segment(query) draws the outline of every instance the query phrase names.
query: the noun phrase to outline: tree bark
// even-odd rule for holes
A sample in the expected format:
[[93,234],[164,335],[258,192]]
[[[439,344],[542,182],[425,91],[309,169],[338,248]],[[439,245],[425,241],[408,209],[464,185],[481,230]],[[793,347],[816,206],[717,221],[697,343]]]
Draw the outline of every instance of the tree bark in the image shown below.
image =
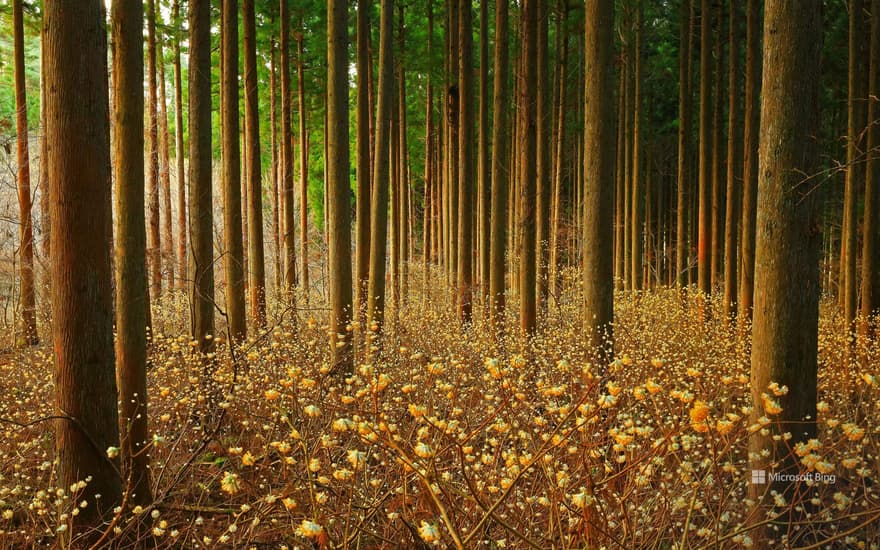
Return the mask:
[[295,297],[294,291],[297,284],[296,265],[294,207],[293,172],[292,128],[290,66],[290,23],[289,0],[281,0],[280,13],[280,41],[281,99],[281,163],[282,167],[281,188],[283,208],[283,235],[285,254],[284,266],[285,270],[285,287],[287,299],[292,301]]
[[[368,72],[371,64],[369,45],[370,22],[369,13],[371,4],[370,0],[359,0],[357,10],[357,159],[356,174],[357,182],[356,205],[356,250],[357,312],[359,324],[363,326],[367,303],[370,262],[370,216],[371,194],[370,172],[371,168],[370,147],[371,138],[370,125],[370,85]],[[430,96],[430,79],[427,88]]]
[[[821,240],[820,196],[803,182],[814,170],[818,155],[817,138],[819,126],[819,72],[821,45],[821,4],[818,0],[768,0],[765,10],[763,65],[764,69],[759,159],[760,170],[758,198],[753,339],[751,358],[752,423],[767,414],[774,418],[765,436],[760,430],[751,434],[749,444],[750,468],[782,474],[800,473],[798,457],[790,449],[816,436],[817,358],[819,283],[818,265]],[[752,521],[761,521],[764,508],[772,498],[767,486],[752,484],[749,491],[756,503]],[[765,395],[770,381],[789,387],[786,395],[769,397],[777,400],[783,411],[777,415],[767,412]],[[769,486],[790,501],[799,484],[780,481]],[[770,538],[778,536],[771,524],[754,533]],[[778,521],[784,526],[790,521],[798,521],[793,508]],[[791,432],[791,440],[772,437]]]
[[737,290],[737,248],[738,226],[740,217],[738,200],[741,195],[739,183],[742,164],[741,156],[740,122],[738,106],[739,98],[738,78],[739,68],[739,14],[737,0],[730,0],[729,26],[728,103],[728,126],[725,237],[724,254],[724,294],[723,303],[725,319],[729,319],[736,312]]
[[178,232],[177,260],[179,277],[177,283],[179,291],[185,289],[189,275],[187,269],[187,230],[185,160],[183,132],[182,70],[180,56],[180,31],[181,23],[179,14],[180,0],[175,0],[172,9],[172,18],[176,29],[174,44],[175,113],[175,149],[177,180]]
[[536,116],[537,126],[536,133],[537,137],[536,224],[536,276],[538,308],[541,312],[545,312],[549,293],[548,276],[550,229],[551,178],[552,174],[551,166],[552,86],[550,79],[549,46],[549,0],[537,0],[538,33],[537,38],[537,60],[536,75],[537,81]]
[[643,100],[642,95],[643,68],[642,64],[643,4],[641,0],[637,0],[635,24],[634,65],[633,108],[632,114],[633,126],[631,171],[632,179],[630,228],[632,232],[631,237],[631,287],[634,292],[640,291],[642,287],[642,240],[643,236],[642,199],[642,162],[643,148],[641,104]]
[[[175,251],[172,221],[169,140],[168,119],[166,95],[165,65],[162,44],[162,39],[157,36],[156,40],[157,58],[158,113],[159,161],[159,178],[161,199],[162,247],[163,264],[167,270],[168,289],[174,288],[175,276]],[[161,26],[161,17],[158,13],[159,21]]]
[[34,273],[33,231],[28,136],[26,89],[25,82],[24,44],[22,0],[13,0],[14,69],[16,116],[18,173],[18,196],[20,216],[20,255],[21,259],[20,278],[21,322],[21,344],[28,346],[36,345],[38,341],[36,321],[36,307]]
[[146,325],[147,307],[146,234],[144,208],[144,171],[143,24],[143,3],[139,0],[114,0],[111,13],[114,50],[114,117],[115,147],[117,227],[116,244],[116,325],[117,329],[116,370],[120,412],[121,453],[123,469],[131,480],[131,502],[144,506],[152,501],[149,469],[147,397],[146,365],[147,357]]
[[536,291],[536,217],[538,168],[537,149],[537,109],[535,92],[538,86],[537,63],[537,43],[539,39],[538,20],[538,0],[525,0],[522,10],[523,37],[522,41],[524,56],[521,98],[523,109],[523,134],[521,138],[523,169],[521,177],[520,205],[521,211],[519,222],[521,228],[520,257],[520,323],[523,334],[528,337],[535,333],[537,308]]
[[46,60],[46,132],[50,145],[48,161],[52,234],[51,260],[55,403],[55,440],[57,467],[56,486],[67,488],[91,475],[91,481],[76,497],[89,503],[70,519],[74,525],[67,536],[78,544],[89,544],[99,537],[99,527],[121,501],[121,483],[117,461],[109,459],[105,450],[120,443],[114,358],[111,254],[108,244],[111,238],[111,191],[108,90],[106,69],[107,43],[103,4],[98,0],[69,3],[49,2],[44,5],[43,31]]
[[146,0],[147,34],[147,74],[148,102],[147,106],[149,121],[147,130],[148,136],[148,145],[147,188],[149,216],[148,250],[152,299],[157,300],[161,297],[162,289],[162,267],[160,221],[158,115],[157,78],[156,28],[155,21],[156,13],[155,0]]
[[692,26],[693,10],[692,0],[682,0],[680,14],[679,95],[678,163],[677,168],[676,246],[676,286],[681,289],[687,286],[687,277],[689,268],[687,222],[687,197],[690,184],[691,130],[691,105],[692,99],[691,84],[691,47],[693,40]]
[[[310,281],[309,283],[308,228],[308,138],[306,130],[305,92],[304,75],[304,60],[302,15],[299,21],[299,31],[296,38],[297,46],[297,68],[299,119],[300,161],[300,180],[299,184],[300,198],[301,282],[304,292],[306,303],[308,303]],[[324,162],[330,162],[328,158]]]
[[507,79],[509,71],[508,33],[508,0],[496,0],[494,60],[492,150],[490,236],[490,261],[489,292],[492,302],[489,309],[491,322],[496,336],[500,333],[503,326],[505,307],[505,264],[506,260],[508,188],[508,88]]
[[590,353],[594,355],[599,365],[607,365],[613,354],[613,321],[614,263],[613,248],[614,165],[615,161],[614,146],[615,133],[613,92],[614,82],[614,0],[587,0],[585,19],[585,73],[584,182],[583,261],[584,305],[584,327],[589,344]]
[[189,27],[190,31],[189,110],[189,156],[190,162],[189,171],[190,193],[189,201],[191,254],[190,261],[190,272],[192,279],[192,294],[193,336],[201,353],[209,353],[213,348],[214,320],[213,213],[211,125],[211,41],[210,0],[190,0]]
[[880,162],[876,149],[880,144],[880,126],[874,122],[880,115],[880,62],[880,0],[871,0],[871,22],[868,119],[870,125],[867,137],[867,172],[865,198],[864,230],[862,254],[861,309],[862,323],[861,332],[866,335],[875,333],[877,327],[870,327],[870,318],[880,313],[880,256],[877,249],[880,240]]
[[488,23],[489,15],[488,2],[480,2],[480,41],[479,60],[480,64],[479,83],[479,142],[478,146],[479,216],[478,230],[479,240],[479,278],[481,298],[484,313],[489,310],[490,236],[490,203],[491,199],[490,178],[490,168],[491,158],[489,150],[490,137],[489,116],[489,28]]
[[711,149],[713,132],[712,127],[712,44],[711,32],[712,10],[710,0],[701,0],[700,70],[700,100],[699,117],[700,121],[699,150],[699,187],[697,257],[697,282],[699,291],[705,295],[711,294],[710,250],[711,242],[711,214],[712,168]]
[[458,271],[457,275],[458,297],[458,319],[463,324],[469,324],[472,320],[472,293],[473,229],[472,225],[473,213],[472,199],[473,195],[474,163],[473,153],[474,143],[474,113],[473,50],[472,25],[472,3],[463,0],[459,5],[458,29],[459,51],[459,116],[460,130],[458,146],[459,179],[458,186],[459,199],[458,222]]

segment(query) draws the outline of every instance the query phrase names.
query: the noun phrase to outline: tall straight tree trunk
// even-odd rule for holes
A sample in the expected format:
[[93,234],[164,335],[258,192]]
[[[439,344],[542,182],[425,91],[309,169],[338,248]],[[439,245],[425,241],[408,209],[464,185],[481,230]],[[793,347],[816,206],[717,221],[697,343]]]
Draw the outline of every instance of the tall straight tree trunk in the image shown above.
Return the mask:
[[862,46],[864,39],[863,21],[864,17],[863,0],[850,0],[849,19],[849,65],[848,90],[847,166],[845,183],[842,273],[844,277],[843,311],[848,330],[852,330],[857,308],[857,289],[858,283],[856,274],[857,254],[857,238],[858,216],[857,207],[859,188],[865,177],[865,164],[862,158],[862,148],[861,143],[864,132],[866,111],[865,104],[867,85]]
[[[166,267],[168,275],[168,289],[174,288],[175,276],[175,250],[173,232],[170,168],[169,138],[165,70],[164,58],[161,38],[157,37],[156,47],[157,51],[158,120],[159,152],[159,177],[162,213],[161,217],[162,229],[162,249],[163,263]],[[161,17],[158,22],[161,24]]]
[[[430,71],[426,76],[425,147],[425,175],[424,198],[423,248],[424,290],[426,298],[430,298],[429,286],[430,282],[430,264],[433,259],[434,250],[433,243],[436,233],[433,226],[434,220],[434,210],[437,199],[437,194],[435,190],[435,175],[433,157],[434,152],[433,131],[434,126],[433,111],[433,85]],[[427,5],[427,58],[432,60],[433,32],[433,0],[428,0]]]
[[474,144],[474,108],[472,13],[472,3],[466,0],[459,2],[458,32],[459,48],[459,114],[460,132],[458,146],[459,179],[458,186],[459,199],[458,222],[458,271],[457,275],[458,297],[458,319],[463,324],[469,324],[472,319],[472,294],[473,228],[472,224],[473,214],[472,198],[473,194],[474,164],[473,152]]
[[[42,133],[40,139],[40,176],[39,180],[40,204],[40,223],[42,230],[41,250],[44,258],[49,259],[51,253],[50,240],[51,232],[50,211],[48,165],[49,145],[46,132],[47,125],[46,116],[46,69],[47,61],[44,49],[40,57],[40,112]],[[47,277],[46,287],[51,286],[51,280]],[[41,40],[45,40],[44,36],[41,30]]]
[[131,479],[131,501],[146,506],[152,501],[149,468],[148,431],[146,365],[147,357],[146,322],[147,316],[146,235],[144,208],[144,109],[143,86],[144,75],[143,58],[143,3],[139,0],[114,0],[111,12],[114,53],[114,115],[116,183],[116,209],[117,227],[115,259],[116,275],[116,320],[117,332],[116,367],[120,414],[121,450],[123,469]]
[[537,308],[536,293],[536,226],[537,218],[535,209],[537,202],[537,109],[535,93],[538,87],[537,62],[537,43],[539,39],[538,20],[538,0],[526,0],[522,10],[524,64],[521,97],[523,108],[523,134],[521,138],[523,169],[521,177],[522,184],[519,198],[521,210],[519,224],[522,236],[520,247],[520,320],[522,332],[528,337],[535,333]]
[[[557,80],[556,129],[556,135],[554,144],[555,154],[551,207],[550,249],[549,270],[549,289],[554,296],[558,296],[560,279],[559,275],[560,233],[562,210],[562,190],[565,166],[565,161],[564,157],[566,149],[565,130],[565,112],[567,100],[566,93],[566,79],[568,48],[568,35],[566,31],[567,17],[567,10],[560,2],[559,11],[559,21],[557,25],[557,43],[561,45],[561,53],[557,69],[558,76]],[[577,209],[576,201],[572,201],[575,209]],[[580,183],[576,182],[573,188],[577,188]],[[581,227],[576,222],[573,227]]]
[[64,538],[85,546],[97,541],[102,524],[122,501],[122,482],[118,473],[118,462],[107,457],[106,448],[120,444],[114,357],[111,251],[111,191],[108,88],[106,68],[107,38],[102,2],[95,0],[68,3],[46,2],[43,17],[43,46],[46,59],[46,129],[49,146],[48,169],[52,231],[51,260],[55,411],[64,418],[55,419],[56,485],[66,488],[90,476],[91,480],[76,497],[89,503],[71,518],[72,528]]
[[[389,172],[390,136],[393,83],[392,20],[394,5],[394,0],[381,0],[379,71],[375,141],[375,157],[373,165],[373,191],[371,197],[371,210],[370,265],[367,310],[367,321],[374,337],[378,337],[383,321],[385,302],[385,276]],[[368,339],[368,347],[372,345]]]
[[149,137],[147,155],[148,155],[147,186],[149,217],[148,250],[151,285],[151,295],[154,300],[159,299],[162,291],[162,269],[160,223],[158,119],[157,71],[156,30],[155,20],[156,16],[155,0],[146,0],[147,34],[147,61],[148,111],[149,121],[147,131]]
[[687,223],[687,198],[690,185],[691,129],[692,94],[691,89],[691,47],[693,39],[692,26],[693,7],[692,0],[682,0],[680,14],[679,92],[679,112],[676,221],[676,285],[680,289],[687,285],[687,274],[689,269]]
[[[367,302],[370,262],[370,206],[371,202],[370,163],[371,134],[370,129],[370,94],[369,69],[371,62],[369,47],[370,19],[369,21],[370,0],[360,0],[357,7],[357,159],[356,174],[357,182],[356,205],[356,271],[357,317],[363,327]],[[430,79],[428,86],[430,95]]]
[[258,83],[256,49],[256,33],[254,0],[243,0],[242,11],[244,26],[244,50],[246,129],[246,161],[249,193],[247,202],[248,218],[248,250],[250,282],[249,287],[251,314],[259,327],[264,326],[266,321],[265,270],[265,259],[263,235],[262,183]]
[[[766,430],[752,433],[749,442],[750,467],[782,474],[798,474],[801,470],[799,460],[791,448],[816,436],[817,362],[819,287],[818,265],[821,241],[820,196],[802,183],[806,175],[813,174],[818,156],[819,104],[819,74],[821,43],[821,3],[817,0],[767,0],[765,11],[763,63],[764,67],[759,158],[760,169],[758,198],[753,337],[751,360],[752,422],[767,414],[764,395],[771,381],[790,389],[787,393],[776,398],[782,410]],[[752,522],[763,521],[763,511],[772,499],[767,486],[752,484],[748,493],[755,502]],[[769,486],[790,501],[799,485],[777,480]],[[792,508],[779,519],[776,527],[798,519]],[[755,533],[774,538],[779,536],[772,523]],[[790,431],[792,438],[773,438]],[[767,544],[767,539],[758,539],[757,545]]]
[[725,319],[729,319],[736,312],[737,288],[737,242],[739,218],[739,198],[741,194],[738,184],[741,166],[741,154],[740,123],[738,106],[739,96],[738,80],[739,66],[739,14],[737,0],[731,0],[729,18],[728,93],[728,137],[725,235],[724,258],[724,307]]
[[761,17],[759,0],[747,0],[746,7],[747,12],[745,89],[744,100],[744,109],[742,227],[740,286],[738,297],[738,318],[740,325],[744,327],[752,318],[754,289],[756,221],[756,204],[758,185],[758,150],[761,113],[760,108],[761,72]]
[[403,61],[403,54],[405,46],[404,6],[402,2],[398,7],[398,38],[400,55],[398,87],[398,154],[396,160],[398,164],[399,184],[399,227],[400,263],[400,275],[399,279],[400,291],[400,305],[405,304],[408,294],[409,255],[410,251],[409,240],[409,228],[410,220],[409,201],[410,191],[408,167],[407,126],[406,114],[407,110],[407,99],[405,81],[405,69]]
[[14,70],[16,115],[18,174],[18,196],[20,215],[20,254],[21,258],[20,279],[21,321],[21,343],[30,346],[38,343],[36,320],[32,210],[30,180],[30,173],[25,76],[22,0],[13,0]]
[[879,313],[880,305],[880,255],[877,248],[880,241],[880,162],[876,149],[880,144],[880,125],[873,123],[880,115],[880,52],[880,0],[871,0],[871,16],[868,120],[870,124],[867,137],[867,169],[865,200],[864,230],[862,254],[861,308],[862,324],[861,330],[863,334],[872,333],[869,323],[870,317]]
[[244,282],[241,204],[240,170],[241,162],[240,148],[238,70],[238,0],[223,0],[221,12],[221,45],[222,49],[221,80],[221,94],[223,106],[221,110],[222,136],[222,179],[224,230],[224,268],[226,280],[226,307],[231,341],[242,342],[246,335],[246,312],[244,296]]
[[489,28],[488,23],[489,15],[488,2],[480,2],[480,47],[479,100],[479,135],[478,156],[479,186],[479,222],[478,226],[480,263],[479,272],[479,278],[483,311],[488,311],[489,304],[490,238],[490,203],[491,199],[490,178],[490,167],[491,159],[489,149],[490,138],[489,115]]
[[641,0],[636,0],[635,41],[633,50],[634,64],[633,107],[632,113],[633,125],[631,173],[632,177],[631,208],[630,222],[631,226],[631,287],[633,291],[641,291],[642,283],[642,211],[641,207],[643,190],[641,181],[643,148],[641,104],[643,100],[641,91],[643,76],[642,64],[643,4]]
[[330,340],[333,370],[341,375],[350,375],[353,371],[353,359],[351,335],[348,326],[352,319],[352,277],[349,205],[349,168],[348,71],[347,41],[348,0],[330,0],[327,8],[328,20],[328,148],[330,161],[328,165],[328,215],[330,298]]
[[300,14],[299,23],[299,31],[297,35],[297,67],[299,122],[300,160],[300,227],[301,249],[301,282],[305,295],[306,303],[308,303],[309,289],[310,285],[308,267],[309,262],[308,249],[308,149],[308,137],[306,131],[306,119],[305,100],[303,32],[302,16]]
[[551,168],[552,86],[550,79],[549,54],[549,0],[538,0],[537,69],[537,114],[537,170],[536,193],[537,202],[536,215],[536,275],[538,307],[542,312],[546,310],[549,290],[548,283],[548,265],[549,261],[551,182],[552,172]]
[[281,254],[279,185],[279,148],[277,132],[277,83],[276,56],[277,44],[273,34],[270,43],[270,63],[269,67],[270,89],[270,119],[271,163],[272,207],[272,237],[274,248],[273,258],[274,282],[276,291],[282,287]]
[[187,230],[185,162],[183,134],[183,111],[182,72],[180,56],[180,30],[182,26],[179,13],[180,0],[175,0],[172,9],[172,17],[175,28],[175,36],[173,48],[174,62],[175,97],[175,148],[177,183],[177,220],[178,224],[177,259],[179,276],[177,282],[177,290],[184,290],[189,276],[187,269]]
[[192,281],[192,316],[193,338],[198,344],[200,353],[208,353],[213,349],[214,317],[213,207],[211,127],[211,41],[210,0],[189,0],[190,55],[189,86],[189,171],[190,193],[189,201],[190,223],[189,241],[191,245],[190,270]]
[[625,11],[625,25],[623,51],[623,62],[620,69],[624,74],[624,110],[622,118],[624,126],[623,135],[623,164],[619,169],[623,171],[622,185],[624,198],[623,219],[624,234],[623,239],[623,270],[624,276],[623,289],[628,291],[631,287],[632,279],[632,203],[633,139],[634,87],[633,64],[634,57],[633,48],[632,17],[630,12],[631,7]]
[[711,212],[710,235],[710,287],[713,293],[717,290],[723,256],[724,198],[722,191],[722,170],[724,150],[722,146],[723,138],[723,106],[724,100],[723,89],[723,46],[721,37],[723,27],[723,7],[719,5],[715,10],[716,18],[715,40],[713,44],[715,63],[713,77],[712,116],[712,169]]
[[281,101],[281,169],[282,173],[281,184],[283,223],[285,286],[286,295],[288,300],[294,300],[294,291],[297,284],[296,269],[293,174],[293,168],[294,160],[292,146],[292,116],[290,70],[290,21],[289,0],[280,0],[280,39]]
[[585,23],[585,62],[584,191],[583,249],[584,325],[590,351],[600,365],[607,365],[613,355],[613,227],[615,140],[613,91],[614,83],[614,0],[586,0]]
[[697,257],[697,282],[699,291],[707,296],[711,291],[710,251],[711,243],[711,212],[712,170],[711,147],[713,135],[712,124],[712,40],[711,36],[712,26],[712,10],[710,0],[701,0],[700,58],[699,159],[699,183]]
[[500,333],[504,317],[505,307],[505,268],[507,235],[508,173],[508,86],[507,79],[509,71],[508,34],[508,0],[496,0],[495,26],[493,102],[491,209],[490,220],[490,260],[489,291],[491,299],[490,318],[495,334]]
[[615,184],[616,188],[615,195],[615,258],[614,262],[615,268],[615,285],[621,291],[624,287],[625,271],[624,244],[626,239],[625,212],[625,180],[624,162],[626,149],[625,138],[626,120],[625,116],[626,102],[626,72],[622,65],[618,77],[618,93],[617,118],[620,122],[617,126],[616,147]]

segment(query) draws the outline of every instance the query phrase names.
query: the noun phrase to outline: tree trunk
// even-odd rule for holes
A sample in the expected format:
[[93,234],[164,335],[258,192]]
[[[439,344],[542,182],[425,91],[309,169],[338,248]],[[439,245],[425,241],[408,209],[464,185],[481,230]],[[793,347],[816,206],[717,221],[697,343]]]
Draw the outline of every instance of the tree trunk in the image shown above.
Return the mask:
[[641,87],[643,79],[642,56],[642,44],[643,4],[641,0],[637,0],[635,25],[634,64],[633,107],[632,115],[633,127],[631,173],[632,179],[630,228],[632,232],[631,237],[631,287],[634,292],[640,291],[642,287],[642,250],[643,224],[641,204],[642,200],[642,161],[643,149],[641,105],[643,100]]
[[739,16],[737,0],[731,0],[729,16],[729,52],[728,79],[729,85],[728,110],[728,137],[725,234],[724,257],[724,296],[723,303],[725,319],[729,319],[736,311],[737,273],[737,244],[738,222],[740,217],[738,199],[741,195],[738,183],[742,164],[741,157],[740,121],[738,108],[739,94],[738,84],[739,62]]
[[[370,262],[367,319],[373,338],[378,338],[382,326],[385,304],[385,274],[386,252],[390,136],[393,84],[392,19],[395,0],[381,0],[379,70],[379,82],[375,139],[375,157],[373,165],[373,192],[371,196],[371,213]],[[368,348],[378,343],[368,338],[367,343]]]
[[759,0],[747,0],[746,8],[747,12],[745,91],[744,100],[744,139],[742,214],[742,230],[740,284],[738,296],[738,319],[741,327],[746,327],[752,318],[754,290],[756,221],[756,204],[758,184],[758,152],[760,124],[761,54],[760,45],[762,32]]
[[522,185],[520,195],[521,215],[519,220],[522,237],[520,245],[520,320],[522,332],[527,336],[533,335],[536,329],[536,236],[537,172],[537,108],[535,94],[538,86],[537,63],[537,43],[539,39],[538,20],[538,0],[526,0],[522,10],[524,59],[523,68],[523,83],[521,91],[521,99],[523,107],[523,134],[521,138],[523,157]]
[[700,124],[699,147],[699,187],[697,257],[697,282],[699,291],[705,295],[711,294],[711,264],[710,260],[711,234],[711,216],[712,166],[712,141],[713,137],[712,120],[712,40],[711,36],[712,24],[712,10],[710,0],[701,0],[700,72],[700,103],[699,114]]
[[463,324],[469,324],[472,320],[472,293],[473,229],[472,225],[473,213],[472,199],[473,195],[474,163],[473,153],[474,145],[474,107],[472,12],[472,3],[462,0],[459,4],[458,30],[459,52],[459,118],[460,130],[458,146],[459,179],[458,184],[459,202],[458,217],[458,271],[457,275],[458,297],[458,319]]
[[[348,377],[353,371],[353,359],[351,333],[348,326],[352,319],[352,296],[349,187],[348,57],[347,53],[348,37],[347,12],[348,2],[344,0],[329,0],[328,11],[328,148],[329,152],[328,177],[328,217],[330,297],[330,342],[333,358],[333,371]],[[302,50],[300,45],[300,67],[302,67]],[[305,127],[301,121],[301,130]]]
[[83,1],[71,3],[49,2],[44,5],[43,21],[46,88],[46,132],[50,144],[48,160],[52,232],[51,260],[55,403],[54,410],[64,418],[55,419],[56,486],[66,488],[90,476],[91,481],[76,497],[89,503],[72,520],[73,526],[66,538],[87,545],[98,539],[101,524],[121,501],[121,483],[117,461],[107,458],[106,449],[119,444],[119,431],[113,341],[113,308],[110,240],[111,224],[111,190],[108,93],[106,68],[107,40],[102,1]]
[[400,257],[400,275],[398,283],[400,287],[400,306],[405,305],[408,293],[409,255],[410,251],[409,242],[409,228],[410,218],[409,203],[410,189],[408,167],[407,124],[406,116],[407,110],[407,99],[405,81],[405,68],[403,62],[403,54],[405,46],[404,6],[402,2],[398,7],[399,20],[398,25],[398,36],[400,56],[398,86],[398,154],[396,159],[398,163],[399,199],[399,235]]
[[[776,474],[796,474],[801,471],[798,457],[790,449],[816,436],[817,358],[819,284],[818,267],[821,239],[820,197],[802,182],[813,172],[818,155],[817,138],[819,126],[819,74],[821,42],[821,3],[817,0],[767,0],[765,14],[763,62],[764,66],[759,159],[760,169],[758,198],[753,337],[751,359],[752,423],[767,414],[774,417],[765,434],[760,431],[752,433],[749,443],[750,467],[754,470],[769,470]],[[764,508],[773,502],[767,486],[751,484],[749,493],[756,502],[751,520],[761,522]],[[799,484],[778,480],[769,486],[790,502]],[[765,397],[770,381],[789,388],[785,395]],[[775,524],[784,528],[788,521],[798,521],[792,506]],[[766,411],[767,399],[776,399],[783,411],[777,415]],[[770,524],[755,534],[777,538],[774,525]],[[790,431],[792,438],[772,438]],[[809,541],[790,540],[792,544]]]
[[479,143],[478,147],[479,215],[478,231],[479,239],[479,278],[481,294],[481,303],[485,312],[489,310],[490,233],[490,203],[491,199],[490,178],[490,167],[491,159],[489,149],[490,138],[489,115],[489,82],[488,78],[489,70],[489,31],[488,21],[489,15],[488,2],[480,2],[480,41],[479,106]]
[[496,0],[494,60],[492,154],[491,186],[490,249],[490,262],[489,291],[492,302],[489,311],[495,334],[499,334],[503,325],[505,306],[505,263],[506,259],[508,187],[508,90],[507,79],[509,71],[508,34],[508,0]]
[[[371,0],[360,0],[357,9],[357,161],[356,174],[357,182],[356,205],[356,244],[357,318],[363,327],[367,303],[370,262],[370,210],[371,198],[370,167],[370,143],[371,139],[370,126],[369,98],[370,94],[369,69],[371,62],[369,48],[370,21],[369,16]],[[430,96],[430,79],[428,88]]]
[[[161,38],[157,37],[156,42],[157,54],[158,94],[158,125],[159,148],[159,173],[160,193],[162,200],[162,247],[163,265],[167,267],[168,277],[168,289],[174,288],[175,276],[175,250],[173,238],[172,209],[170,173],[169,139],[168,120],[166,97],[165,65]],[[161,26],[161,16],[159,22]]]
[[541,312],[546,311],[549,290],[548,283],[548,273],[550,233],[551,169],[552,85],[550,81],[549,52],[549,0],[537,0],[538,33],[537,38],[537,95],[536,102],[537,140],[536,221],[536,278],[538,307]]
[[179,290],[184,290],[189,276],[187,269],[187,230],[186,197],[185,158],[184,149],[183,128],[182,73],[180,55],[180,38],[179,30],[182,26],[179,14],[179,6],[180,0],[175,0],[172,9],[172,19],[175,26],[174,55],[175,103],[175,149],[177,180],[178,232],[177,260],[179,277],[177,283]]
[[607,365],[613,355],[613,229],[615,140],[613,91],[614,83],[614,5],[613,0],[587,0],[585,20],[585,91],[584,168],[583,270],[584,298],[584,327],[589,344],[589,349],[601,366]]
[[[309,289],[310,285],[308,268],[309,264],[308,247],[308,153],[308,137],[306,131],[305,91],[304,78],[304,60],[302,15],[299,21],[299,31],[297,35],[297,66],[299,121],[300,159],[300,227],[301,249],[301,282],[304,292],[306,303],[308,303]],[[330,159],[325,159],[326,164]]]
[[148,250],[152,299],[157,300],[161,297],[162,287],[162,269],[160,223],[158,117],[157,75],[156,28],[155,21],[156,13],[155,0],[146,0],[147,34],[147,51],[148,111],[149,121],[147,132],[149,136],[147,154],[148,158],[147,175],[147,186],[149,217]]
[[146,368],[147,355],[146,322],[147,313],[146,236],[144,209],[144,170],[143,25],[143,4],[138,0],[115,0],[112,7],[112,28],[114,48],[114,117],[115,147],[117,227],[116,246],[116,319],[117,333],[116,366],[120,413],[121,452],[123,468],[131,480],[132,502],[145,506],[152,501],[149,468],[149,453],[145,447],[149,441]]
[[723,15],[723,7],[719,5],[715,10],[716,26],[713,58],[715,62],[713,77],[712,116],[712,180],[711,203],[710,246],[710,286],[712,293],[718,289],[718,280],[721,270],[721,262],[723,258],[724,198],[722,191],[722,167],[724,163],[723,155],[725,151],[722,147],[723,137],[723,106],[724,100],[723,89],[723,47],[722,43]]
[[246,312],[244,296],[244,282],[241,204],[240,170],[241,162],[240,147],[238,69],[238,0],[223,0],[221,12],[221,40],[222,54],[221,73],[222,173],[223,207],[224,268],[226,280],[226,305],[229,335],[232,342],[242,342],[246,335]]
[[693,12],[692,0],[682,0],[680,14],[679,95],[678,161],[677,170],[676,246],[676,284],[679,289],[686,287],[689,267],[688,255],[687,212],[687,198],[690,185],[691,129],[692,94],[691,89],[691,47],[693,40],[692,26]]
[[21,343],[28,346],[36,345],[38,341],[36,322],[36,303],[35,296],[33,234],[28,137],[26,90],[25,83],[24,42],[22,0],[13,0],[14,70],[16,115],[18,171],[18,196],[20,215],[20,254],[21,258],[20,279],[21,322]]
[[875,149],[880,146],[880,125],[873,122],[880,116],[880,62],[880,0],[871,0],[871,23],[868,118],[869,124],[867,149],[868,153],[865,199],[864,231],[862,252],[861,313],[863,321],[861,329],[863,334],[874,334],[877,327],[870,327],[870,318],[880,313],[880,259],[877,248],[880,241],[880,168],[880,160]]
[[282,171],[281,184],[283,219],[283,235],[285,254],[284,266],[285,270],[285,287],[287,299],[292,301],[295,297],[294,291],[297,284],[296,271],[293,172],[294,160],[292,146],[291,108],[290,53],[290,23],[289,0],[281,0],[280,13],[280,41],[281,97],[281,161]]
[[282,287],[280,222],[279,209],[280,204],[279,197],[279,162],[277,128],[277,110],[276,55],[277,45],[274,35],[271,37],[269,74],[270,82],[270,119],[271,163],[272,207],[272,236],[274,252],[273,256],[274,282],[276,291]]
[[189,134],[190,230],[189,241],[191,245],[190,271],[192,282],[193,339],[197,342],[200,353],[209,353],[213,348],[214,322],[213,214],[211,126],[211,41],[210,0],[190,0],[189,27],[190,31],[189,46]]
[[258,84],[256,48],[255,8],[253,0],[243,0],[242,11],[244,26],[244,50],[246,129],[246,160],[248,183],[248,252],[250,281],[249,288],[251,313],[258,327],[264,326],[266,321],[265,270],[265,260],[263,234],[262,184]]

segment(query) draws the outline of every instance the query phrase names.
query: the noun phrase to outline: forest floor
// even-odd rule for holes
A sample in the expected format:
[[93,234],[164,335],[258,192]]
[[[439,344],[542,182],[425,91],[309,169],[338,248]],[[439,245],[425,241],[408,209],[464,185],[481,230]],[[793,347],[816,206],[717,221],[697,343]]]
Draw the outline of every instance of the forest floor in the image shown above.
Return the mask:
[[[553,304],[527,354],[514,337],[495,342],[480,318],[467,330],[460,329],[439,280],[430,284],[432,296],[426,298],[421,275],[413,271],[406,305],[388,322],[381,359],[369,365],[360,360],[354,375],[344,380],[328,375],[326,313],[320,308],[300,312],[298,321],[276,301],[271,325],[233,354],[219,335],[212,391],[201,381],[202,363],[191,353],[185,297],[167,297],[154,310],[158,328],[152,342],[148,378],[155,507],[121,511],[115,529],[162,548],[400,547],[533,548],[749,547],[753,539],[744,524],[749,505],[748,433],[763,426],[750,423],[748,342],[741,331],[717,315],[701,324],[692,299],[671,291],[616,295],[616,360],[609,366],[610,383],[599,385],[599,366],[587,363],[577,294],[570,285]],[[834,481],[804,484],[795,503],[776,495],[770,515],[805,506],[813,510],[807,522],[781,525],[774,548],[796,540],[826,541],[827,546],[879,548],[880,502],[874,480],[879,479],[880,344],[860,341],[852,354],[832,304],[823,304],[820,324],[819,439],[801,454],[806,469],[834,474]],[[76,495],[54,485],[52,430],[40,419],[52,414],[51,349],[46,345],[5,356],[0,362],[0,417],[29,427],[4,423],[0,429],[0,547],[50,545],[77,505]],[[769,387],[768,398],[786,388]]]

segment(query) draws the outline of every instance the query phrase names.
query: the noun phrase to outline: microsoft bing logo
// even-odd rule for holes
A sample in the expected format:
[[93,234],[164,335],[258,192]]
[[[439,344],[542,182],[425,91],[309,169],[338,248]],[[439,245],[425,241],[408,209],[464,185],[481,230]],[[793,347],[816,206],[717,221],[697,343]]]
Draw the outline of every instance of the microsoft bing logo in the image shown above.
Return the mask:
[[758,485],[763,485],[767,483],[767,478],[765,470],[751,470],[751,483]]

